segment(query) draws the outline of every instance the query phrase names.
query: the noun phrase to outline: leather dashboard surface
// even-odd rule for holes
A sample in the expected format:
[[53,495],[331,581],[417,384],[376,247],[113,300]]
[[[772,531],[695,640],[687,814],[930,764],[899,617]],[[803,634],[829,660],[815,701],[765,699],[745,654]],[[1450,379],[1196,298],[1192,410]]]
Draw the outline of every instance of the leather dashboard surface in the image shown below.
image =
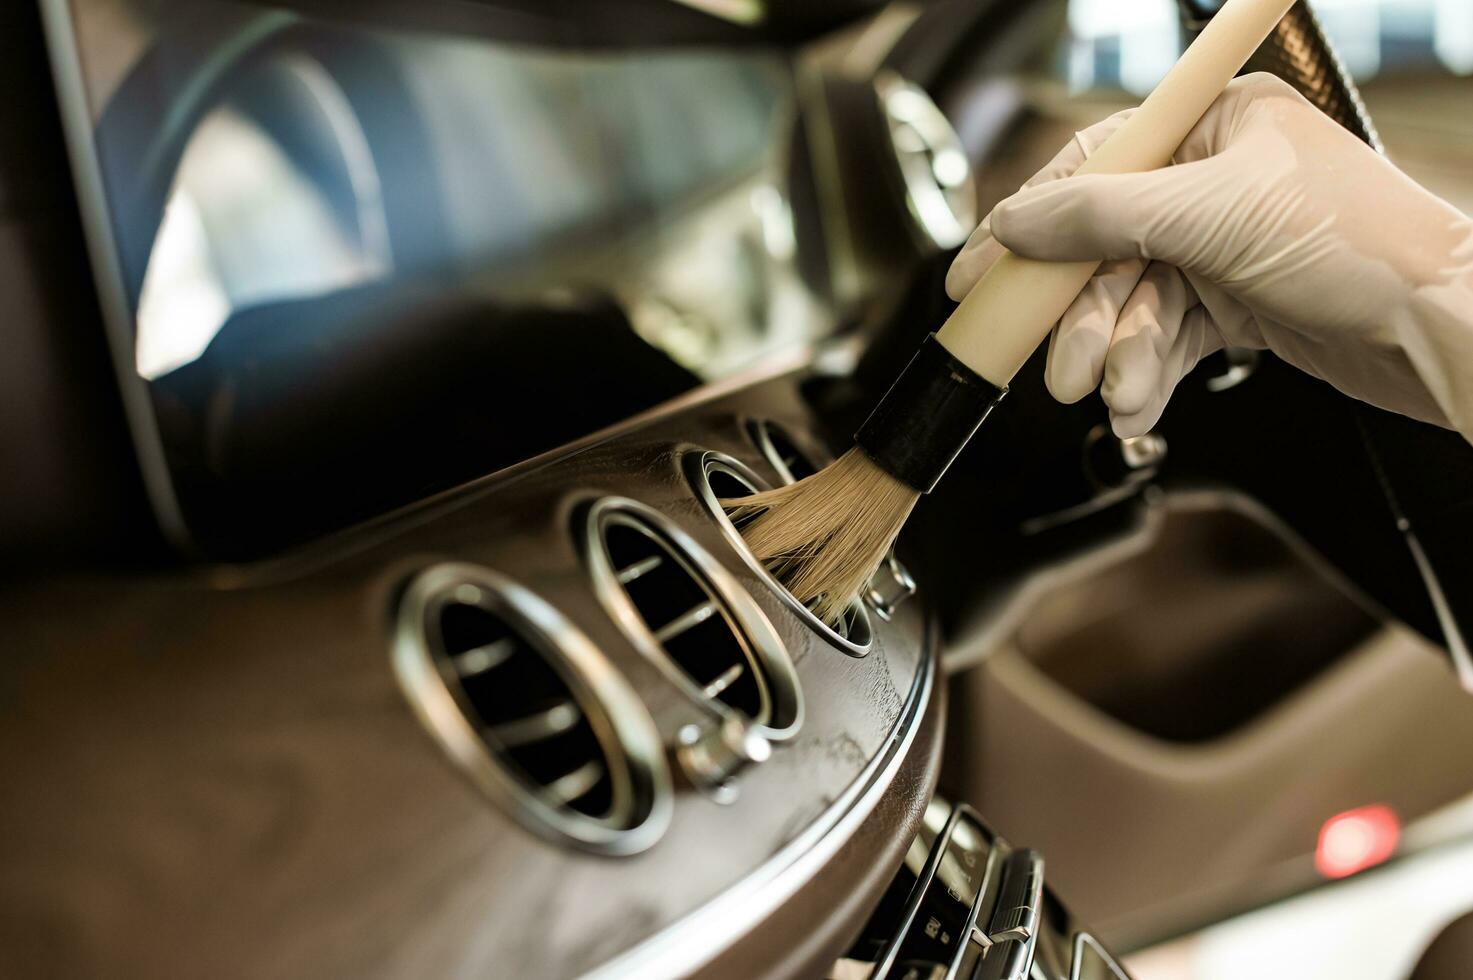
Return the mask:
[[[688,483],[680,459],[695,448],[720,450],[775,478],[742,427],[748,418],[775,418],[799,433],[814,430],[791,375],[668,412],[579,450],[498,476],[266,564],[129,576],[38,579],[6,590],[0,608],[8,655],[0,672],[0,757],[12,791],[0,822],[0,973],[18,976],[572,976],[602,968],[646,978],[709,963],[716,973],[742,972],[722,950],[767,949],[763,972],[789,973],[779,952],[796,939],[778,909],[806,906],[802,955],[810,967],[842,949],[869,909],[853,899],[877,892],[899,860],[937,775],[940,733],[934,633],[917,599],[875,624],[873,649],[861,659],[845,654],[806,625],[745,564]],[[417,721],[390,668],[389,639],[396,597],[409,575],[437,561],[475,562],[504,573],[552,603],[595,642],[644,700],[667,747],[693,710],[679,688],[637,650],[599,603],[578,551],[577,506],[602,495],[625,495],[657,509],[701,543],[752,594],[787,644],[807,701],[802,731],[740,777],[737,801],[720,806],[677,778],[669,830],[648,851],[628,857],[596,856],[532,836],[463,778]],[[803,889],[816,880],[846,914],[818,917]]]

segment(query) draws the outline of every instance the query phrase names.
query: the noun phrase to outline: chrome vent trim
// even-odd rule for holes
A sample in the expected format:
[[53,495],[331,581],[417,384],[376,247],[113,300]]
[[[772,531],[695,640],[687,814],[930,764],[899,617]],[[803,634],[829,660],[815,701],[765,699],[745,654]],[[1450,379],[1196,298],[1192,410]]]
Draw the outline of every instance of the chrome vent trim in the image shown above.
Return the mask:
[[[746,426],[749,437],[777,473],[782,483],[788,485],[813,475],[833,460],[827,453],[815,453],[781,424],[765,419],[749,420]],[[889,621],[900,604],[916,592],[916,584],[908,569],[901,563],[893,547],[860,599],[882,620]]]
[[398,605],[392,660],[397,678],[420,720],[471,782],[529,830],[554,841],[605,854],[632,854],[650,847],[667,828],[672,810],[671,779],[660,737],[646,707],[595,645],[549,603],[498,573],[467,563],[442,563],[420,572],[407,584]]
[[856,600],[850,604],[842,620],[836,624],[825,623],[794,596],[748,549],[739,529],[726,514],[719,502],[722,497],[735,497],[768,489],[767,483],[748,467],[730,456],[710,450],[688,452],[683,461],[688,479],[708,511],[718,522],[726,536],[752,570],[764,580],[787,606],[810,627],[843,652],[858,657],[866,655],[873,646],[873,630],[867,609],[861,601]]
[[694,699],[722,714],[740,713],[762,737],[777,740],[793,736],[802,724],[803,700],[796,672],[780,636],[739,583],[699,544],[660,513],[626,498],[609,497],[596,501],[585,511],[583,545],[594,587],[609,612],[642,651]]
[[783,484],[791,484],[814,474],[831,460],[814,453],[804,444],[794,437],[788,429],[780,424],[769,420],[759,419],[747,422],[747,431],[751,441],[776,472]]

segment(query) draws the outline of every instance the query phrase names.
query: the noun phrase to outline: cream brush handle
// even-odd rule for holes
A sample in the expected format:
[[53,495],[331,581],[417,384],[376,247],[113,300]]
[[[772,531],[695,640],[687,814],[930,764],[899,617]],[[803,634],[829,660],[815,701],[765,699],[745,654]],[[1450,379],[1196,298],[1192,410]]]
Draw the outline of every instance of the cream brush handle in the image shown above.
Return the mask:
[[[1137,111],[1079,166],[1077,174],[1112,174],[1144,171],[1167,166],[1181,142],[1287,11],[1294,0],[1227,0]],[[986,273],[939,330],[937,338],[948,351],[989,382],[999,387],[1006,386],[1086,285],[1098,266],[1095,261],[1054,263],[1036,261],[1005,253]]]

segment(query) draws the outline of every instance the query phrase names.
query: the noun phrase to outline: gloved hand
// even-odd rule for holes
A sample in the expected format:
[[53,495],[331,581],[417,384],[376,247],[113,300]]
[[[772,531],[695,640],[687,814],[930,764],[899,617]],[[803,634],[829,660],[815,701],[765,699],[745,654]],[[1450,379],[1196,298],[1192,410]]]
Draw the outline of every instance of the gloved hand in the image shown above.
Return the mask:
[[1050,392],[1062,402],[1075,402],[1099,386],[1118,436],[1142,435],[1157,422],[1174,388],[1201,358],[1225,346],[1265,349],[1355,397],[1390,410],[1456,429],[1473,441],[1473,222],[1414,182],[1272,75],[1254,74],[1233,81],[1178,149],[1174,166],[1141,174],[1068,176],[1133,110],[1113,116],[1082,132],[1016,194],[1000,203],[970,238],[948,273],[947,292],[960,301],[1006,246],[1020,255],[1043,260],[1107,260],[1053,330],[1045,374]]

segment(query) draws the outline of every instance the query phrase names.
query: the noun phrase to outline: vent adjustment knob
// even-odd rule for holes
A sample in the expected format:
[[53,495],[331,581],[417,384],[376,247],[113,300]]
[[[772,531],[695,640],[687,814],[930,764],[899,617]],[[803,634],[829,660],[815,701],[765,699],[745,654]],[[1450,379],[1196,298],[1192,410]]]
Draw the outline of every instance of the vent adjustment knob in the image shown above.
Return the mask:
[[684,726],[678,734],[677,756],[682,768],[692,783],[712,796],[717,802],[728,803],[736,798],[735,777],[748,766],[765,761],[771,755],[771,746],[768,740],[751,728],[743,716],[731,713],[718,724],[703,729],[695,724]]

